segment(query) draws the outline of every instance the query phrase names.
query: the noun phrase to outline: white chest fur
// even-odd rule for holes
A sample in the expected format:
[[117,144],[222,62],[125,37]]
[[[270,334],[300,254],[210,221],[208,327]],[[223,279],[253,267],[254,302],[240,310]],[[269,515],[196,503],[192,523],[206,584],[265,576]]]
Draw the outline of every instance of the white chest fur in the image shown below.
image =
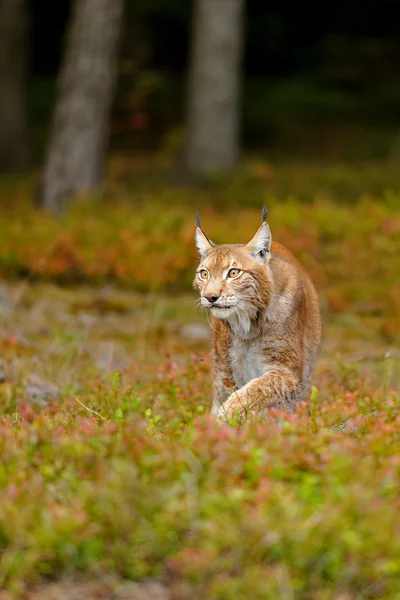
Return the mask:
[[262,353],[260,341],[254,340],[245,340],[237,337],[232,340],[232,344],[229,351],[230,363],[232,374],[236,387],[239,389],[253,379],[262,376],[267,370],[267,366]]

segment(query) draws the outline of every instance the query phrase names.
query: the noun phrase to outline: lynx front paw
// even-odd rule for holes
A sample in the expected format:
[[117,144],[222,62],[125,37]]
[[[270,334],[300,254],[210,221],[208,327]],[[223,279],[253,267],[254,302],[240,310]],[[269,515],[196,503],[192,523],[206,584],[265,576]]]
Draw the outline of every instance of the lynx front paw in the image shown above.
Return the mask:
[[234,392],[229,397],[218,410],[217,419],[225,421],[233,419],[231,418],[236,418],[241,421],[246,416],[247,410],[246,403],[242,397],[241,398],[240,392]]

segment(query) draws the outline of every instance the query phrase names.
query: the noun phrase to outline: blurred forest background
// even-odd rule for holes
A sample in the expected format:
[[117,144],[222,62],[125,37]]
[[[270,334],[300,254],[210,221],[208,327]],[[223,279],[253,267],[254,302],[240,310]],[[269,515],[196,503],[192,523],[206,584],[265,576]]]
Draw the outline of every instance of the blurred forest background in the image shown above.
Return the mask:
[[[400,366],[400,28],[396,0],[337,0],[331,3],[246,0],[0,0],[0,585],[0,600],[78,598],[184,600],[294,600],[398,600],[400,585],[400,464],[398,459]],[[211,388],[208,322],[197,312],[191,286],[197,259],[194,214],[198,208],[206,234],[217,243],[248,241],[260,225],[261,205],[267,204],[273,239],[286,245],[301,261],[318,287],[325,333],[309,402],[293,416],[274,412],[262,422],[235,429],[209,419]]]
[[[229,2],[214,3],[214,19],[218,20],[218,12],[240,11],[239,22],[216,23],[223,35],[221,49],[205,43],[202,59],[208,66],[225,44],[228,70],[231,44],[241,44],[244,50],[237,49],[237,62],[243,65],[240,76],[240,140],[244,151],[256,151],[269,159],[398,160],[400,155],[400,80],[398,71],[400,38],[394,0],[364,2],[339,0],[326,6],[316,2],[301,5],[292,1],[264,3],[253,0],[232,2],[230,11],[226,11]],[[126,0],[123,17],[115,14],[115,39],[111,40],[109,54],[120,48],[119,59],[111,67],[116,70],[104,87],[112,86],[112,78],[117,77],[116,93],[112,95],[112,110],[108,124],[111,149],[127,153],[160,150],[178,151],[183,142],[188,106],[188,75],[192,34],[192,3],[186,0]],[[41,164],[46,153],[52,112],[56,101],[56,83],[62,61],[69,20],[73,18],[72,3],[68,0],[53,2],[46,0],[1,0],[1,27],[3,54],[0,72],[0,165],[2,170]],[[92,11],[111,11],[110,6],[84,0],[89,28]],[[210,38],[209,23],[204,22],[198,38]],[[103,35],[100,22],[98,30],[99,44]],[[222,73],[216,78],[229,79],[229,73]],[[86,45],[88,60],[91,49]],[[195,73],[201,79],[201,70]]]

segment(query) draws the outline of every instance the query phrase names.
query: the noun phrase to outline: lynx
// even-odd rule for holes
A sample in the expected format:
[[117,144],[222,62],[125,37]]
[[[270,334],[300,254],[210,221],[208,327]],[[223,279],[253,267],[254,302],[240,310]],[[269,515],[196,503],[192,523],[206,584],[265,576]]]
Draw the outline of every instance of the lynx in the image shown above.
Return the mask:
[[267,223],[267,210],[263,208],[261,225],[248,244],[231,244],[215,245],[203,231],[197,214],[196,244],[200,254],[200,262],[193,285],[199,289],[201,305],[211,314],[213,375],[214,393],[211,413],[221,419],[236,417],[241,421],[248,416],[264,412],[273,405],[293,412],[296,402],[307,399],[313,367],[317,357],[321,339],[321,319],[318,297],[310,278],[297,260],[283,245],[272,242],[270,229]]

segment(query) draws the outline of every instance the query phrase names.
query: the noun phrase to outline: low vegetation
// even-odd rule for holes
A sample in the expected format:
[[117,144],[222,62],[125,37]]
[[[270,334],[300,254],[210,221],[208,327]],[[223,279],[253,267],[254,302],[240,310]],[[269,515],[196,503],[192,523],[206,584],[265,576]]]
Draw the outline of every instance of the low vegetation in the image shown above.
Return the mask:
[[[230,184],[222,180],[197,190],[167,182],[157,171],[145,184],[127,176],[127,164],[113,163],[104,204],[95,199],[83,201],[58,221],[30,207],[27,199],[36,182],[2,183],[0,269],[7,282],[0,286],[0,491],[0,586],[12,597],[28,597],[35,585],[65,578],[159,581],[173,597],[225,600],[294,598],[302,600],[394,599],[400,588],[400,460],[398,455],[400,422],[399,314],[400,310],[399,194],[391,186],[372,190],[365,178],[365,194],[349,202],[338,194],[330,199],[324,181],[318,187],[316,170],[310,184],[294,177],[293,189],[307,189],[308,198],[289,197],[281,191],[286,178],[264,163],[255,163]],[[289,246],[308,268],[321,293],[325,327],[324,342],[309,403],[300,406],[296,416],[272,410],[266,420],[235,427],[216,423],[209,415],[211,384],[206,323],[196,310],[190,287],[195,261],[193,211],[200,208],[205,229],[214,241],[245,241],[258,224],[262,202],[267,201],[273,237]]]

